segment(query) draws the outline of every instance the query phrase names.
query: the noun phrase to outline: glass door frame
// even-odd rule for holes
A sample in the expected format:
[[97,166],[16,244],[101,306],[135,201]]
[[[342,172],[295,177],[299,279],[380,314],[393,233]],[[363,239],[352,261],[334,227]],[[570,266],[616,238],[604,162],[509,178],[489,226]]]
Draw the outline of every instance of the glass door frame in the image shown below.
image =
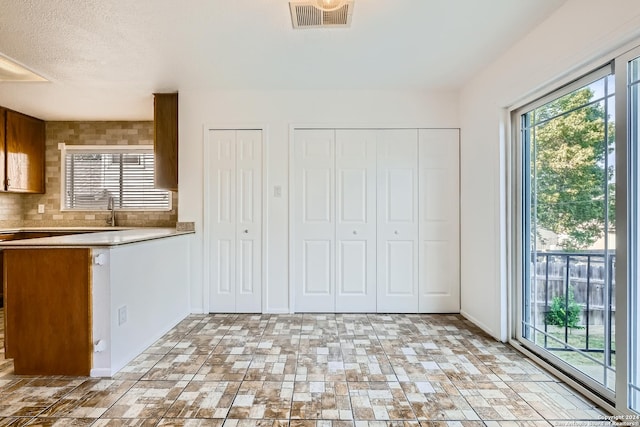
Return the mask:
[[[633,302],[628,283],[633,283],[640,288],[640,141],[629,141],[632,136],[640,140],[640,136],[632,131],[629,118],[631,103],[628,75],[630,62],[640,57],[640,45],[635,47],[617,52],[610,63],[594,70],[538,99],[505,110],[508,135],[505,151],[507,178],[505,185],[507,201],[506,216],[507,236],[506,270],[510,284],[508,291],[509,339],[512,344],[526,353],[540,358],[539,362],[548,367],[584,393],[615,413],[638,415],[630,409],[629,393],[632,374],[636,375],[640,369],[640,362],[633,366],[629,351],[636,351],[635,358],[640,354],[640,343],[635,343],[635,349],[629,348],[630,331],[638,334],[639,327],[633,328],[631,322],[640,320],[640,307],[630,308]],[[526,146],[521,139],[521,116],[524,110],[530,110],[581,87],[590,81],[596,80],[598,70],[613,68],[615,75],[615,108],[616,246],[616,291],[615,335],[616,347],[616,377],[615,391],[610,390],[560,359],[543,354],[535,345],[522,338],[524,279],[530,268],[525,259],[529,237],[522,232],[529,227],[528,207],[523,192],[529,184],[527,176],[529,155],[523,152]],[[640,289],[635,289],[636,297]]]
[[[529,276],[529,263],[526,259],[529,252],[528,248],[530,242],[529,233],[524,232],[530,228],[530,219],[528,202],[523,195],[530,194],[528,175],[530,156],[525,150],[529,145],[521,140],[522,130],[522,122],[521,117],[524,111],[530,111],[555,99],[559,98],[606,76],[613,72],[613,63],[608,63],[563,86],[556,89],[538,99],[511,110],[512,137],[511,156],[511,195],[513,201],[510,205],[513,212],[509,215],[512,219],[511,241],[513,245],[510,261],[511,267],[511,278],[516,287],[512,287],[512,296],[510,300],[512,317],[510,338],[514,344],[525,347],[529,351],[581,383],[592,389],[606,401],[613,403],[616,397],[614,392],[564,361],[523,338],[523,327],[522,329],[524,298],[524,278]],[[617,138],[616,134],[616,168],[618,152]],[[618,387],[618,372],[616,368],[616,387]],[[616,312],[616,322],[620,316]],[[616,97],[616,115],[618,106]],[[616,335],[618,330],[616,325]]]
[[[638,339],[639,336],[631,337],[630,333],[634,332],[638,335],[638,326],[633,327],[632,322],[637,322],[640,308],[631,309],[633,298],[632,291],[636,293],[640,291],[638,281],[640,277],[639,239],[640,225],[640,182],[640,149],[638,145],[640,137],[632,130],[633,122],[630,118],[631,106],[631,90],[629,84],[629,64],[640,57],[640,45],[620,55],[615,60],[616,84],[616,111],[619,117],[616,118],[616,150],[623,150],[625,156],[616,163],[616,192],[623,191],[626,196],[618,201],[625,204],[616,211],[617,228],[621,229],[621,235],[617,242],[616,252],[620,254],[620,262],[616,277],[617,286],[621,284],[616,290],[616,298],[620,303],[616,306],[620,313],[620,330],[616,330],[617,347],[620,351],[620,357],[617,356],[620,368],[617,372],[616,383],[620,385],[617,389],[616,406],[621,411],[631,413],[630,390],[631,379],[640,367],[640,361],[633,366],[630,351],[637,352],[640,347],[640,343],[635,343],[635,349],[628,347],[630,339]],[[629,283],[635,284],[635,290],[629,289]],[[632,141],[633,136],[636,140]]]

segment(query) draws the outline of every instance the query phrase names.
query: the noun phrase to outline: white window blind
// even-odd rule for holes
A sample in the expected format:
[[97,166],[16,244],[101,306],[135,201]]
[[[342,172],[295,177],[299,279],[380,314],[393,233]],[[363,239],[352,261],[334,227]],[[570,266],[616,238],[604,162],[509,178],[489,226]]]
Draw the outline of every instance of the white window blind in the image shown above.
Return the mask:
[[108,146],[66,146],[62,151],[62,158],[64,174],[63,207],[67,210],[107,210],[112,197],[115,209],[124,210],[171,210],[171,192],[154,189],[154,157],[152,147],[143,146],[112,147]]

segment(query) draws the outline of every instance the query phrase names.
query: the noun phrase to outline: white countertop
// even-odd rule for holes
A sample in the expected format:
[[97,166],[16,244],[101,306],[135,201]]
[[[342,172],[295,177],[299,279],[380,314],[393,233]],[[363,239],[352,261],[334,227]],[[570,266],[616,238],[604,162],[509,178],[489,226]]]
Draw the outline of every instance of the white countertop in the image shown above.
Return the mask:
[[108,228],[93,232],[97,228],[93,227],[72,227],[67,228],[30,228],[7,230],[0,230],[1,232],[22,231],[50,231],[54,232],[65,231],[83,231],[92,230],[92,232],[59,236],[5,241],[0,242],[0,248],[51,247],[109,247],[139,242],[188,234],[192,234],[194,231],[178,231],[174,228]]

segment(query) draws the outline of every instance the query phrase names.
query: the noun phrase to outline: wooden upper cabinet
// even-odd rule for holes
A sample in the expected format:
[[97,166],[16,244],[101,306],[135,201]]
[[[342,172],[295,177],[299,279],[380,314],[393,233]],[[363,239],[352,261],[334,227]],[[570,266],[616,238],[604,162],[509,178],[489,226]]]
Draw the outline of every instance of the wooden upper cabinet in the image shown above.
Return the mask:
[[178,187],[178,93],[163,93],[161,94],[154,94],[154,145],[155,167],[155,175],[154,184],[155,188],[168,190],[177,191]]
[[6,110],[5,127],[5,154],[6,158],[5,181],[5,189],[10,192],[45,193],[45,122],[41,120],[10,110]]

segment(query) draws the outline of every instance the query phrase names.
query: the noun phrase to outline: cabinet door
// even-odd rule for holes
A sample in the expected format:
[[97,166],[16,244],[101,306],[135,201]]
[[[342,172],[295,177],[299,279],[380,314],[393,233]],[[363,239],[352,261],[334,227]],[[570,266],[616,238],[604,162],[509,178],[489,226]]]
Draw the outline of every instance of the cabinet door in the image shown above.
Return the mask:
[[459,135],[457,129],[421,129],[419,134],[420,170],[420,312],[439,313],[460,312],[459,232]]
[[296,130],[294,137],[294,214],[293,281],[295,288],[295,312],[335,312],[335,230],[334,145],[334,130],[321,130]]
[[177,191],[178,187],[178,93],[169,93],[167,94],[154,94],[154,162],[155,166],[154,177],[154,188]]
[[378,271],[377,312],[418,312],[419,306],[418,297],[418,129],[392,129],[379,131],[378,150],[377,213],[378,217],[377,232],[377,265]]
[[353,130],[336,130],[335,176],[336,184],[336,312],[376,312],[376,150],[376,130]]
[[9,110],[6,113],[6,162],[7,190],[16,192],[39,193],[45,193],[45,125],[44,121]]
[[14,370],[16,375],[59,375],[88,376],[92,367],[93,348],[91,323],[91,250],[83,248],[68,248],[64,249],[41,248],[37,249],[4,249],[5,312],[5,340],[6,358],[14,358]]

